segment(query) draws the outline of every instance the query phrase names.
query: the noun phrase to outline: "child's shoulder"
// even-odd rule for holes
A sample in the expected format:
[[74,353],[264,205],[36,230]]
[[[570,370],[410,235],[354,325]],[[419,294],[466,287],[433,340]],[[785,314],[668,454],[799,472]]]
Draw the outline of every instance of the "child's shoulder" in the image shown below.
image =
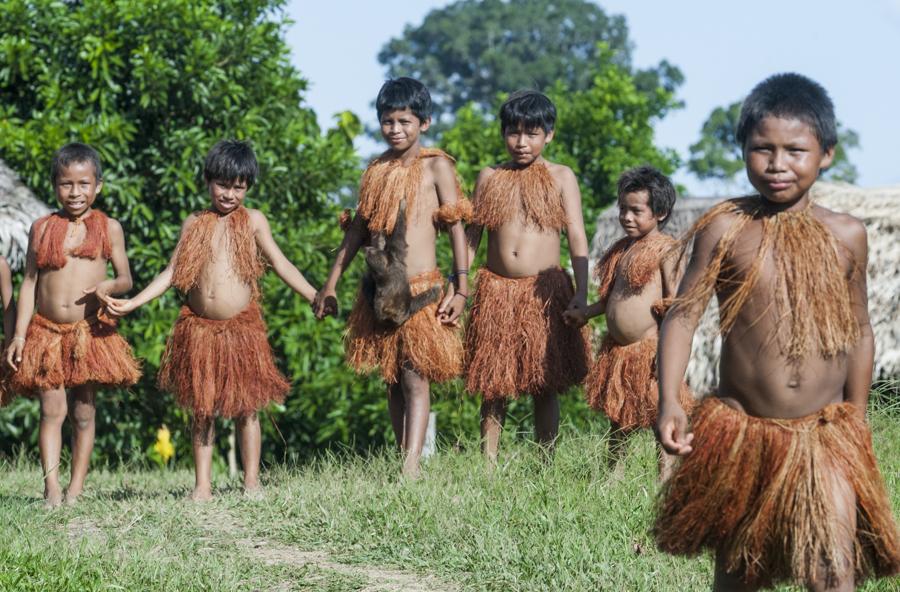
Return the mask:
[[867,232],[864,223],[858,218],[848,213],[838,212],[814,203],[813,210],[813,215],[821,221],[834,235],[838,240],[852,247],[865,245],[867,240]]

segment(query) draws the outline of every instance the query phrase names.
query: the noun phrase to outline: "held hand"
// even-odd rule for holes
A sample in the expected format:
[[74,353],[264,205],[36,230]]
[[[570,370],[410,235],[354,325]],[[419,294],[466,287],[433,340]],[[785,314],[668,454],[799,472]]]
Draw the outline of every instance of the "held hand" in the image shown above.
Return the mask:
[[586,297],[575,295],[572,299],[563,315],[566,323],[571,326],[581,327],[587,323],[587,308]]
[[687,416],[679,404],[675,404],[672,409],[661,406],[657,420],[656,427],[657,438],[664,449],[670,454],[682,456],[688,454],[693,450],[691,445],[694,435],[689,429]]
[[109,297],[111,286],[108,280],[104,280],[93,287],[84,289],[83,294],[94,294],[101,302],[106,303]]
[[25,340],[21,338],[13,338],[9,346],[6,351],[6,363],[17,372],[18,369],[18,363],[21,363]]
[[445,314],[455,294],[455,286],[452,281],[448,282],[444,297],[440,303],[437,309],[437,317],[442,318]]
[[325,285],[322,290],[318,291],[313,299],[312,304],[313,311],[316,319],[320,320],[329,315],[337,317],[338,311],[338,304],[335,289]]
[[124,316],[137,308],[137,306],[132,299],[118,299],[107,296],[102,300],[106,306],[107,311],[109,312],[110,316],[118,318]]
[[446,305],[443,312],[439,312],[438,316],[442,324],[456,327],[459,325],[458,320],[461,315],[464,311],[466,303],[466,299],[463,294],[456,292],[450,299],[450,300]]

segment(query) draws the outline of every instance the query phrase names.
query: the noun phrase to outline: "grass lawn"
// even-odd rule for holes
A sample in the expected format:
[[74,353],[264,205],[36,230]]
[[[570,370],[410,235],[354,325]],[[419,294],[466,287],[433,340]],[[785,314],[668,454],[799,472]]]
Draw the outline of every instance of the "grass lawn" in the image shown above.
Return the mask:
[[[219,474],[215,501],[201,505],[183,501],[194,480],[190,470],[94,470],[80,504],[49,511],[42,509],[40,473],[35,460],[23,459],[0,466],[0,590],[30,591],[153,590],[322,590],[444,590],[539,591],[554,590],[666,591],[710,589],[712,563],[708,557],[680,559],[658,553],[648,534],[655,491],[655,451],[649,432],[632,440],[625,470],[616,476],[605,469],[605,428],[599,419],[594,433],[580,434],[564,429],[554,461],[547,466],[533,445],[506,433],[499,468],[488,474],[473,441],[462,450],[446,449],[427,461],[424,479],[414,483],[397,478],[398,460],[390,451],[367,457],[330,455],[299,467],[268,467],[264,474],[267,494],[260,500],[245,499],[237,482]],[[896,513],[900,505],[900,418],[877,413],[872,419],[876,450]],[[880,581],[860,588],[867,591],[900,591],[898,581]]]

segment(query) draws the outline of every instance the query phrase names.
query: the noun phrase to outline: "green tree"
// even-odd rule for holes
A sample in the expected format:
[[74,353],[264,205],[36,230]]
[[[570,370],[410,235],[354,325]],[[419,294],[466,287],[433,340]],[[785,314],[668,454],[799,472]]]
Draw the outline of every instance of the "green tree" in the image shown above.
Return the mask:
[[[687,168],[700,179],[716,179],[728,182],[735,180],[744,169],[742,148],[737,142],[736,133],[742,103],[738,101],[727,106],[715,108],[702,126],[700,139],[689,147],[690,157],[687,163]],[[830,168],[823,173],[823,178],[854,183],[858,176],[858,171],[847,155],[847,151],[859,147],[859,136],[854,130],[846,128],[838,121],[838,141],[833,162]]]
[[654,68],[636,72],[631,71],[631,48],[625,19],[620,15],[609,15],[594,2],[584,0],[460,0],[443,8],[432,10],[418,27],[407,26],[401,37],[390,40],[378,54],[379,62],[387,67],[388,76],[413,76],[426,81],[435,99],[437,115],[453,113],[471,101],[486,110],[490,109],[498,92],[510,92],[520,88],[548,89],[560,79],[568,90],[583,90],[593,86],[593,74],[587,65],[596,62],[598,41],[612,49],[602,55],[613,64],[635,75],[635,85],[653,99],[658,86],[672,92],[683,80],[681,72],[665,60]]
[[[164,267],[175,245],[180,223],[189,212],[209,205],[200,173],[205,152],[221,137],[252,139],[261,167],[261,180],[248,196],[248,205],[268,212],[276,238],[289,258],[315,283],[321,282],[340,236],[337,226],[337,195],[358,180],[358,161],[351,142],[362,128],[353,114],[340,114],[333,129],[321,130],[312,111],[301,104],[307,83],[290,64],[284,34],[283,0],[159,0],[152,2],[89,0],[78,2],[9,0],[0,5],[0,154],[41,197],[54,202],[47,170],[52,152],[67,141],[85,141],[95,146],[103,156],[105,185],[97,205],[123,222],[136,286],[141,287]],[[272,276],[264,281],[264,303],[277,357],[295,385],[285,407],[271,413],[284,437],[267,421],[266,455],[270,459],[339,442],[364,446],[384,440],[383,393],[377,381],[358,381],[343,365],[339,322],[314,323],[309,307]],[[131,391],[105,392],[98,400],[98,454],[108,459],[143,454],[160,424],[168,423],[182,455],[188,450],[185,414],[175,409],[171,397],[155,390],[155,373],[166,336],[178,311],[178,296],[172,291],[122,322],[123,333],[144,361],[144,380]],[[37,412],[35,402],[20,399],[0,413],[0,452],[9,452],[18,440],[35,445]],[[340,296],[345,306],[352,300],[352,276]]]

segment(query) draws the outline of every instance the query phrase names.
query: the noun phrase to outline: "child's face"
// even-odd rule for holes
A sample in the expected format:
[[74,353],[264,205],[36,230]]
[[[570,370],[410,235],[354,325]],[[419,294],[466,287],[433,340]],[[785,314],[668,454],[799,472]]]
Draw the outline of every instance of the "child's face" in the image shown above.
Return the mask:
[[96,178],[96,172],[94,166],[90,161],[84,162],[73,162],[66,166],[61,167],[58,173],[55,185],[56,196],[62,207],[70,216],[78,217],[83,214],[91,207],[102,187],[102,182]]
[[760,121],[747,138],[744,153],[748,178],[753,187],[768,201],[780,204],[791,204],[805,197],[821,171],[831,165],[835,149],[823,150],[814,130],[805,122],[799,119],[768,116]]
[[417,143],[421,133],[426,131],[430,126],[430,120],[421,121],[408,107],[404,109],[387,112],[382,114],[380,125],[382,135],[392,151],[403,152]]
[[543,150],[553,139],[553,129],[548,133],[539,127],[526,130],[522,124],[515,128],[509,128],[505,130],[504,137],[506,148],[513,162],[520,166],[527,166],[539,158]]
[[649,202],[649,194],[647,190],[641,190],[623,194],[618,198],[619,214],[618,219],[627,236],[633,238],[639,238],[644,236],[656,229],[665,216],[661,215],[657,216],[653,212]]
[[227,214],[234,210],[241,205],[247,193],[248,187],[245,181],[238,179],[232,180],[214,179],[208,182],[208,188],[213,206],[220,214]]

